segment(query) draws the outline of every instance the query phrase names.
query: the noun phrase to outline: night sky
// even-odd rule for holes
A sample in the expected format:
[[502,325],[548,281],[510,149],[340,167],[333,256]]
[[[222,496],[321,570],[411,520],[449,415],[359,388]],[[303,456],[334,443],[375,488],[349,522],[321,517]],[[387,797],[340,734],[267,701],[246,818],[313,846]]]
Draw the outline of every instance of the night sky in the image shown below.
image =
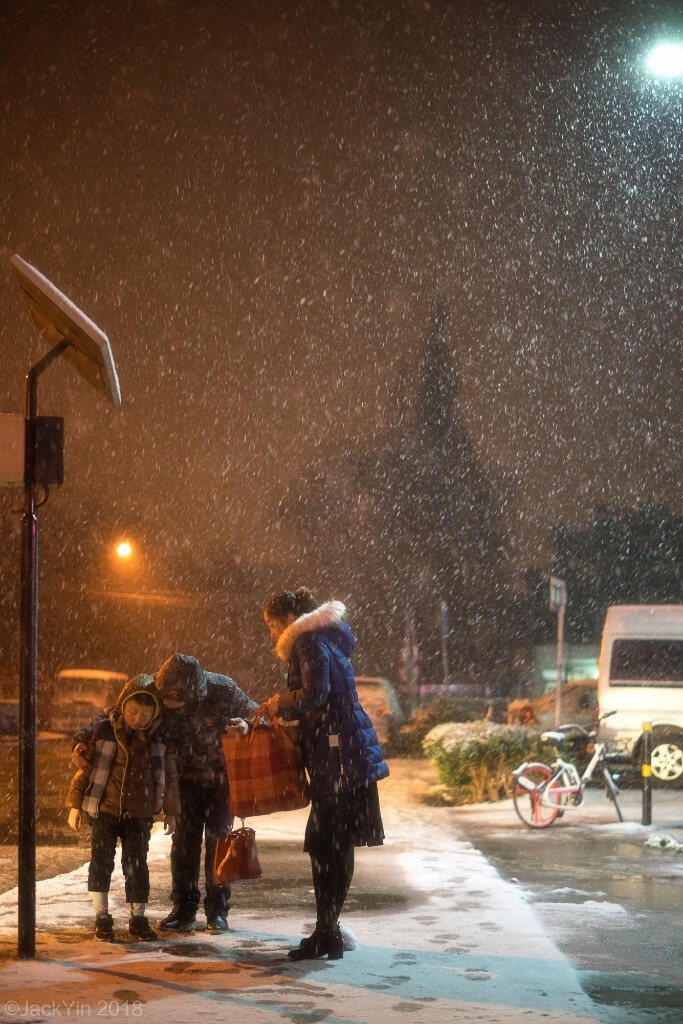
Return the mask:
[[2,239],[0,253],[0,411],[22,412],[25,373],[45,351],[8,266],[13,252],[35,265],[109,335],[124,401],[117,412],[64,365],[57,364],[40,380],[40,413],[66,417],[66,483],[40,514],[55,569],[82,546],[97,515],[129,532],[152,522],[161,546],[230,553],[247,560],[277,561],[277,532],[269,528],[284,490],[316,457],[339,459],[375,444],[414,408],[429,317],[438,301],[450,309],[453,357],[460,381],[460,408],[483,468],[507,482],[506,520],[520,564],[542,559],[553,523],[581,523],[598,502],[626,509],[649,498],[683,514],[680,480],[683,433],[681,314],[682,80],[657,80],[646,69],[647,52],[660,40],[683,40],[680,3],[517,0],[297,2],[3,0],[0,21]]

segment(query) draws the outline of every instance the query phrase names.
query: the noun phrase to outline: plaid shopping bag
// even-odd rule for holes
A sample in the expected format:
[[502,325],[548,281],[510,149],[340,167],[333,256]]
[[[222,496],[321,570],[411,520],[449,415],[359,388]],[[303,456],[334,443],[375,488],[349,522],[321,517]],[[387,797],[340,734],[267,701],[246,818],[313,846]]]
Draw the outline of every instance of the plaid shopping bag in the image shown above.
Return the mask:
[[275,717],[272,725],[263,724],[258,713],[248,735],[224,733],[222,739],[230,791],[230,812],[238,818],[243,818],[267,814],[277,811],[299,809],[309,804],[308,785],[298,742],[298,726],[285,724]]

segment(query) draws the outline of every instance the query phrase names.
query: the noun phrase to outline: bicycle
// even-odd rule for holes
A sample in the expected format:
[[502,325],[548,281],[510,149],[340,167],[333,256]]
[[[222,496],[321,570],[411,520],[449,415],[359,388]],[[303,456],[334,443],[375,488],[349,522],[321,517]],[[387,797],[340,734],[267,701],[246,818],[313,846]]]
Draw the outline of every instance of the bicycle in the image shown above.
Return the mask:
[[[542,734],[541,739],[552,743],[556,758],[550,765],[539,762],[525,762],[511,773],[514,780],[512,793],[515,809],[522,822],[529,827],[538,829],[547,828],[567,810],[575,809],[583,803],[585,787],[597,769],[603,775],[606,797],[613,802],[620,822],[624,820],[618,801],[619,790],[612,776],[609,765],[616,762],[625,763],[625,754],[621,751],[608,752],[606,742],[597,742],[597,728],[602,720],[616,712],[608,712],[599,718],[594,731],[589,731],[582,726],[572,723],[558,727],[558,731],[549,731]],[[574,763],[562,759],[558,748],[567,738],[570,729],[587,742],[594,741],[594,753],[581,777]]]

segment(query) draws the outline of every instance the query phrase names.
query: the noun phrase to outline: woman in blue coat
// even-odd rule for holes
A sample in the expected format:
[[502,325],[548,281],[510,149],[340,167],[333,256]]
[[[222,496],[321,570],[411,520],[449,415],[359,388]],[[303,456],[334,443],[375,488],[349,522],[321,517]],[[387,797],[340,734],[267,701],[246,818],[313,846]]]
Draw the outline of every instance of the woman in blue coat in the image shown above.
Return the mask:
[[316,930],[287,955],[295,961],[326,956],[331,960],[343,957],[343,939],[337,922],[353,877],[355,846],[381,846],[384,836],[376,783],[389,775],[372,721],[360,705],[350,658],[356,641],[344,617],[346,609],[342,602],[330,601],[319,606],[306,588],[274,594],[264,607],[264,618],[276,647],[276,655],[288,664],[288,692],[276,694],[267,702],[268,712],[288,720],[298,719],[300,740],[310,781],[311,809],[305,833],[304,851],[310,855],[317,911]]

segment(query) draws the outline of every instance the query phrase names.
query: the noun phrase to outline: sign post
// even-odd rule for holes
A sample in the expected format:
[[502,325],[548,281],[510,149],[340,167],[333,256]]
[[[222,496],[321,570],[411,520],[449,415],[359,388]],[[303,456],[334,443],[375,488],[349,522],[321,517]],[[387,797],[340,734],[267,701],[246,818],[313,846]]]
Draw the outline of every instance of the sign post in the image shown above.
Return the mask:
[[448,606],[445,600],[440,600],[440,625],[441,647],[442,677],[444,685],[448,684],[450,677],[448,643],[449,627]]
[[567,594],[565,581],[556,577],[551,576],[549,582],[549,606],[551,611],[557,613],[557,647],[556,670],[555,713],[555,727],[560,726],[561,710],[561,693],[563,677],[563,652],[564,616],[567,600]]
[[651,763],[652,741],[652,723],[646,722],[642,726],[641,761],[642,793],[642,825],[652,825],[652,774]]
[[419,656],[416,639],[416,631],[412,609],[406,608],[405,617],[405,638],[401,653],[401,662],[400,675],[405,686],[405,692],[411,713],[415,710],[419,703],[419,668],[418,664]]

